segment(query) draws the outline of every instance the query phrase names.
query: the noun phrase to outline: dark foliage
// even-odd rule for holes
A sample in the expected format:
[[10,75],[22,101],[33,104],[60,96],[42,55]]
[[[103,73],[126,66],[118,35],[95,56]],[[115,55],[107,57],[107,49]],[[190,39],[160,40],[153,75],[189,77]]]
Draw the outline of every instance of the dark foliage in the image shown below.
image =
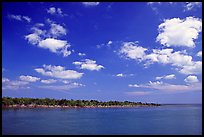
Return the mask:
[[2,100],[2,104],[3,106],[18,105],[26,105],[24,106],[31,105],[35,106],[40,105],[53,106],[57,105],[58,106],[77,106],[81,107],[88,106],[160,106],[160,104],[150,103],[133,102],[127,101],[122,102],[118,101],[109,101],[105,102],[94,100],[72,100],[74,99],[69,100],[63,99],[59,100],[46,98],[42,99],[36,98],[19,98],[3,97]]

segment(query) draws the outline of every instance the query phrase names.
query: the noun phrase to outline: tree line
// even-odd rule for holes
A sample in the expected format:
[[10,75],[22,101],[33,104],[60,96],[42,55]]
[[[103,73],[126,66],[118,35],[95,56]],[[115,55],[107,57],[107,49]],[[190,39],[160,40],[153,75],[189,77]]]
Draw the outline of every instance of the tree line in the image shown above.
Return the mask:
[[46,98],[19,98],[3,97],[2,100],[2,106],[20,105],[29,106],[27,105],[39,106],[37,105],[55,106],[69,106],[71,107],[76,106],[80,107],[89,106],[160,106],[160,104],[150,103],[135,102],[125,101],[108,101],[106,102],[94,100],[76,100],[70,99],[72,100],[60,99],[61,100]]

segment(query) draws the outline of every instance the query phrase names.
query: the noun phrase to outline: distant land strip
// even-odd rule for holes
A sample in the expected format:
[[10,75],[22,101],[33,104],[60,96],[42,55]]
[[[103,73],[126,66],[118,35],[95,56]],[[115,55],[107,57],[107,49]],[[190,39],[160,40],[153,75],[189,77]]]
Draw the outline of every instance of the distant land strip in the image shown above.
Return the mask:
[[40,99],[42,98],[19,98],[3,97],[2,100],[2,108],[108,108],[133,107],[152,106],[161,106],[161,104],[153,103],[132,102],[128,101],[108,101],[106,102],[94,100],[72,100],[74,99],[69,100],[63,99],[60,100],[47,98]]

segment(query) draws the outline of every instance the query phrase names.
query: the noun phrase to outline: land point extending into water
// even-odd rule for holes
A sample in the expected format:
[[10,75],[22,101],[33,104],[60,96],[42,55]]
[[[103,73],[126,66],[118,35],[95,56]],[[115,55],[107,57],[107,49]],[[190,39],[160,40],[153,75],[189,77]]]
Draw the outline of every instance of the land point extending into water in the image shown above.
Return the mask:
[[41,99],[42,98],[19,98],[3,97],[2,100],[2,108],[109,108],[131,107],[135,107],[154,106],[161,106],[161,104],[153,103],[132,102],[128,101],[108,101],[106,102],[94,100],[76,100],[70,99],[72,100],[61,99],[61,100],[45,98]]

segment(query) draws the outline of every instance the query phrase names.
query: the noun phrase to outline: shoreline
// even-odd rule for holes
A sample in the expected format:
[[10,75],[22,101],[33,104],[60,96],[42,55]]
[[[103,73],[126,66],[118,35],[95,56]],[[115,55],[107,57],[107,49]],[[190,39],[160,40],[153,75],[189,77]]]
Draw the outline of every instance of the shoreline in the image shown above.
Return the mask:
[[58,99],[40,98],[19,98],[3,97],[2,100],[2,108],[125,108],[140,107],[144,107],[159,106],[162,104],[148,103],[137,102],[125,101],[109,101],[103,102],[105,101],[91,100],[72,100],[74,99],[68,100],[64,99],[56,100]]
[[61,106],[57,105],[53,106],[41,105],[26,105],[28,106],[24,105],[11,105],[7,106],[2,106],[2,108],[131,108],[146,107],[157,107],[159,106],[151,105],[143,105],[133,106],[129,105],[125,106],[117,106],[119,105],[113,106]]

